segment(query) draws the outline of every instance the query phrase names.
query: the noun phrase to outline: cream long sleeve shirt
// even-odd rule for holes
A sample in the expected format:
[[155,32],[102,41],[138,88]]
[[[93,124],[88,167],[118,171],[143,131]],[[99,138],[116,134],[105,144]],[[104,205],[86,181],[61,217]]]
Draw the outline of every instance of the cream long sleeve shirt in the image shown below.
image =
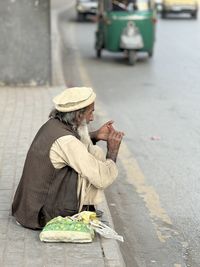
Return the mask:
[[102,191],[111,184],[116,179],[118,172],[115,162],[110,159],[106,159],[105,154],[102,149],[98,146],[92,144],[91,140],[83,141],[82,142],[70,134],[59,138],[54,142],[50,150],[50,159],[53,165],[57,170],[67,165],[73,168],[78,174],[78,183],[77,194],[80,200],[80,204],[79,211],[81,210],[83,205],[95,205],[102,201]]

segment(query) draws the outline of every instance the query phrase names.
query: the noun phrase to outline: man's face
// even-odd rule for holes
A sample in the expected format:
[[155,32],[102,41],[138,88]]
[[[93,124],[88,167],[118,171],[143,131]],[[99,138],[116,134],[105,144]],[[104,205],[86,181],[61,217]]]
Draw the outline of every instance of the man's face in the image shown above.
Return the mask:
[[89,123],[89,122],[94,120],[94,113],[93,115],[94,111],[94,103],[90,104],[92,105],[89,105],[83,115],[83,120],[85,120],[88,125]]

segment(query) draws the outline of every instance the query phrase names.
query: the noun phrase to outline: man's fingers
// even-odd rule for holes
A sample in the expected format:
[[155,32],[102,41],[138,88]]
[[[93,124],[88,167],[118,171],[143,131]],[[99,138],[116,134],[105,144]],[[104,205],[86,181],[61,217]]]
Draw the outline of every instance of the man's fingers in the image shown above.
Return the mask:
[[114,129],[113,125],[114,121],[112,119],[110,122],[109,120],[106,124],[106,125],[109,130],[113,130],[111,129],[115,130]]
[[109,136],[111,139],[120,140],[118,141],[122,140],[122,139],[124,135],[124,133],[123,132],[119,132],[114,130],[112,130],[109,135]]
[[122,139],[124,135],[122,132],[118,132],[117,134],[117,138],[119,141],[122,140]]
[[110,125],[111,125],[115,122],[112,120],[109,121],[105,124]]
[[109,137],[112,138],[113,138],[116,133],[117,132],[113,129],[112,128],[109,134]]

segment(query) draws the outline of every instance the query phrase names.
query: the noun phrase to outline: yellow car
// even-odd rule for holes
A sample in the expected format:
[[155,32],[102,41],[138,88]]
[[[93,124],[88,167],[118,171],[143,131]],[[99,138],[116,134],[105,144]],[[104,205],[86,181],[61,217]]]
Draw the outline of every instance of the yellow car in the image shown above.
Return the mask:
[[168,13],[188,13],[190,14],[192,18],[196,19],[197,18],[198,10],[198,4],[197,0],[163,0],[161,16],[163,18],[165,18]]

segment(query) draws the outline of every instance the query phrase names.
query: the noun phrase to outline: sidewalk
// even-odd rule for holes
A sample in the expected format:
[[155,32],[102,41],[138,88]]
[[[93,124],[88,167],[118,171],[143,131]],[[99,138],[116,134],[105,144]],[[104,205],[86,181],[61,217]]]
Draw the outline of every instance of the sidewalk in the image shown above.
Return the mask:
[[[91,266],[100,267],[107,266],[122,267],[124,264],[117,241],[98,237],[90,244],[52,243],[42,243],[39,239],[39,231],[33,231],[17,225],[11,215],[10,210],[14,192],[21,176],[22,169],[27,151],[32,140],[40,126],[45,122],[52,107],[52,97],[62,90],[58,87],[47,87],[37,88],[33,87],[27,88],[20,88],[0,87],[0,113],[2,117],[0,121],[0,214],[0,267],[20,267],[24,266],[29,267],[52,267],[56,266],[61,267],[72,267]],[[105,200],[99,207],[105,214],[104,220],[108,221],[112,228],[112,221],[107,204]],[[57,60],[58,53],[54,58],[55,69],[59,70],[59,59]],[[52,40],[58,40],[56,29],[54,29],[54,35]],[[58,80],[61,74],[57,72],[54,82]],[[54,13],[53,22],[55,27],[56,19],[56,13]],[[54,49],[57,44],[53,44]]]
[[[33,231],[17,225],[10,213],[10,208],[13,196],[21,174],[26,154],[30,144],[36,132],[43,122],[45,122],[51,108],[51,100],[53,95],[57,94],[60,88],[18,88],[0,87],[0,112],[2,116],[0,123],[0,222],[0,267],[20,267],[25,266],[29,267],[56,266],[62,267],[63,266],[94,266],[98,267],[107,266],[123,266],[117,242],[114,240],[96,237],[93,243],[89,244],[75,244],[63,243],[53,244],[40,242],[39,237],[39,231]],[[105,201],[100,207],[107,216],[103,219],[112,223],[109,217],[109,212]]]

